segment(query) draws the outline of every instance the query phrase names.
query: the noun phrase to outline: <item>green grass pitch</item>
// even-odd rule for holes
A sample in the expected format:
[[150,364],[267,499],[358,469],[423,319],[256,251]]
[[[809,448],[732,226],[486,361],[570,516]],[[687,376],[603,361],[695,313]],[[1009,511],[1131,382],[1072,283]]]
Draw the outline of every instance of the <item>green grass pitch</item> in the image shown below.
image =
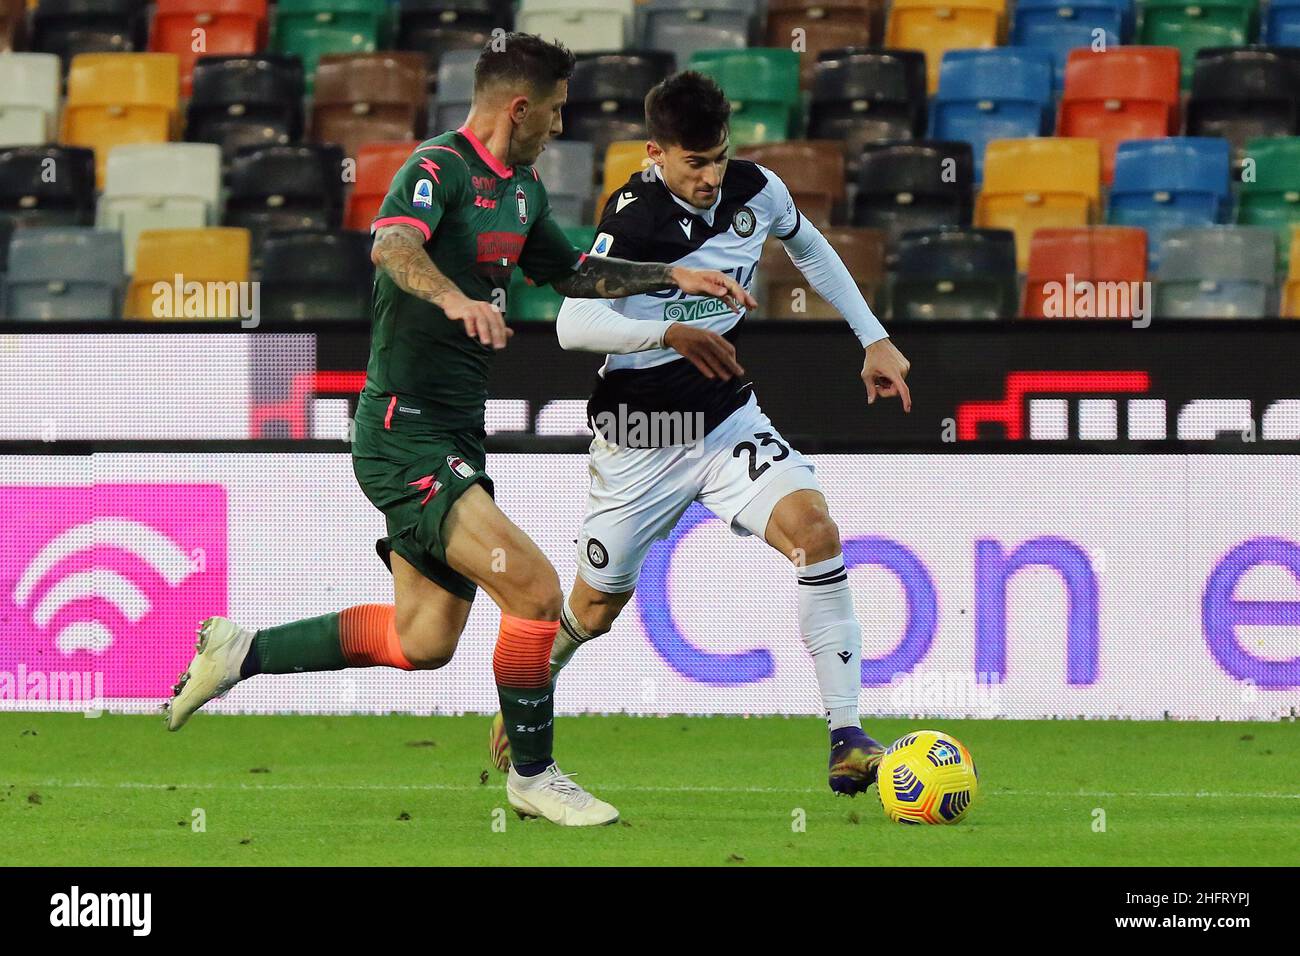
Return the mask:
[[867,730],[885,741],[927,725],[953,734],[970,748],[981,770],[982,790],[965,822],[950,827],[901,827],[886,820],[873,791],[854,800],[834,797],[825,785],[825,727],[816,719],[577,717],[557,721],[560,765],[622,810],[619,825],[570,832],[541,821],[520,821],[507,807],[502,776],[486,770],[487,717],[234,717],[199,714],[181,733],[167,734],[157,717],[8,713],[0,715],[0,858],[5,865],[607,865],[802,865],[1016,864],[1031,865],[1259,865],[1300,863],[1300,737],[1294,723],[1200,723],[957,721],[867,721]]

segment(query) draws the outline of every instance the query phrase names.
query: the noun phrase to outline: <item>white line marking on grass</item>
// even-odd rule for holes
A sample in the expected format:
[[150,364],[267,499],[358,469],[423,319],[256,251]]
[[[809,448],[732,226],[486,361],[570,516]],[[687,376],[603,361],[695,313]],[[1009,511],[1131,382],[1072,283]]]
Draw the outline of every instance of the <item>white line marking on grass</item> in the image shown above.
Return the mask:
[[[490,784],[360,784],[310,783],[260,784],[238,783],[153,783],[137,781],[112,782],[84,780],[67,781],[52,779],[31,784],[40,787],[83,789],[189,790],[305,791],[326,790],[368,792],[439,791],[474,792],[497,789]],[[1011,789],[988,792],[988,796],[1080,798],[1232,799],[1300,799],[1300,793],[1195,791],[1154,792],[1142,791],[1056,791]],[[614,792],[752,794],[813,794],[826,792],[819,788],[621,785],[601,785],[599,790]]]

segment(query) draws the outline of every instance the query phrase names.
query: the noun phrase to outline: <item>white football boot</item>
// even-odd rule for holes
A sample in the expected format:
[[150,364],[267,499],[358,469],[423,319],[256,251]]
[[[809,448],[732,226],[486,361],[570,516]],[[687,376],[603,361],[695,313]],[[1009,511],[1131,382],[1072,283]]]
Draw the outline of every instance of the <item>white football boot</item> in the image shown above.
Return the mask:
[[506,789],[509,803],[521,818],[543,817],[561,826],[579,827],[608,825],[618,822],[619,814],[615,807],[597,798],[579,785],[552,763],[544,772],[531,777],[523,777],[511,766],[508,773]]
[[197,630],[196,653],[185,672],[181,674],[173,688],[173,696],[164,706],[168,731],[178,731],[196,710],[213,698],[225,693],[241,680],[240,670],[256,632],[239,626],[225,618],[213,617],[204,621]]

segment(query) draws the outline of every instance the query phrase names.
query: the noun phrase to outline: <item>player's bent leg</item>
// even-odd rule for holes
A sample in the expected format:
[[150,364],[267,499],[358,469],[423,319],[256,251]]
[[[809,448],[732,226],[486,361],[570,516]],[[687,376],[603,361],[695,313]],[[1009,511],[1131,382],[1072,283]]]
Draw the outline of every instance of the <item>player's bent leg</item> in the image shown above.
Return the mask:
[[471,602],[453,594],[424,576],[398,553],[393,552],[390,557],[394,582],[394,628],[401,653],[415,669],[436,669],[444,666],[452,659],[472,606]]
[[562,609],[561,626],[551,650],[550,661],[552,678],[556,677],[581,645],[594,638],[608,633],[618,616],[634,594],[633,589],[617,593],[607,593],[592,586],[579,575],[575,577],[574,584]]

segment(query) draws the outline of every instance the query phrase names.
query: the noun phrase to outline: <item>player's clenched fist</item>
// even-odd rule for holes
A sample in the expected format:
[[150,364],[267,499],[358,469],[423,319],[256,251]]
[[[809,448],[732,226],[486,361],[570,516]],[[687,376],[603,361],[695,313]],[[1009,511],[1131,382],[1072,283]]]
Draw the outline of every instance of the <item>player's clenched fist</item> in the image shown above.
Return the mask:
[[513,331],[506,326],[502,312],[493,304],[485,301],[473,300],[461,294],[453,294],[444,298],[440,305],[448,318],[464,323],[467,336],[475,338],[485,346],[499,350],[505,348],[509,337],[513,335]]
[[689,294],[710,295],[723,301],[734,311],[739,313],[742,305],[748,308],[757,308],[757,301],[730,276],[715,270],[703,270],[680,267],[674,267],[671,274],[673,280],[681,290]]
[[664,335],[664,345],[675,350],[689,360],[706,378],[726,381],[743,374],[744,370],[737,362],[734,346],[722,336],[712,331],[683,324],[673,324]]

